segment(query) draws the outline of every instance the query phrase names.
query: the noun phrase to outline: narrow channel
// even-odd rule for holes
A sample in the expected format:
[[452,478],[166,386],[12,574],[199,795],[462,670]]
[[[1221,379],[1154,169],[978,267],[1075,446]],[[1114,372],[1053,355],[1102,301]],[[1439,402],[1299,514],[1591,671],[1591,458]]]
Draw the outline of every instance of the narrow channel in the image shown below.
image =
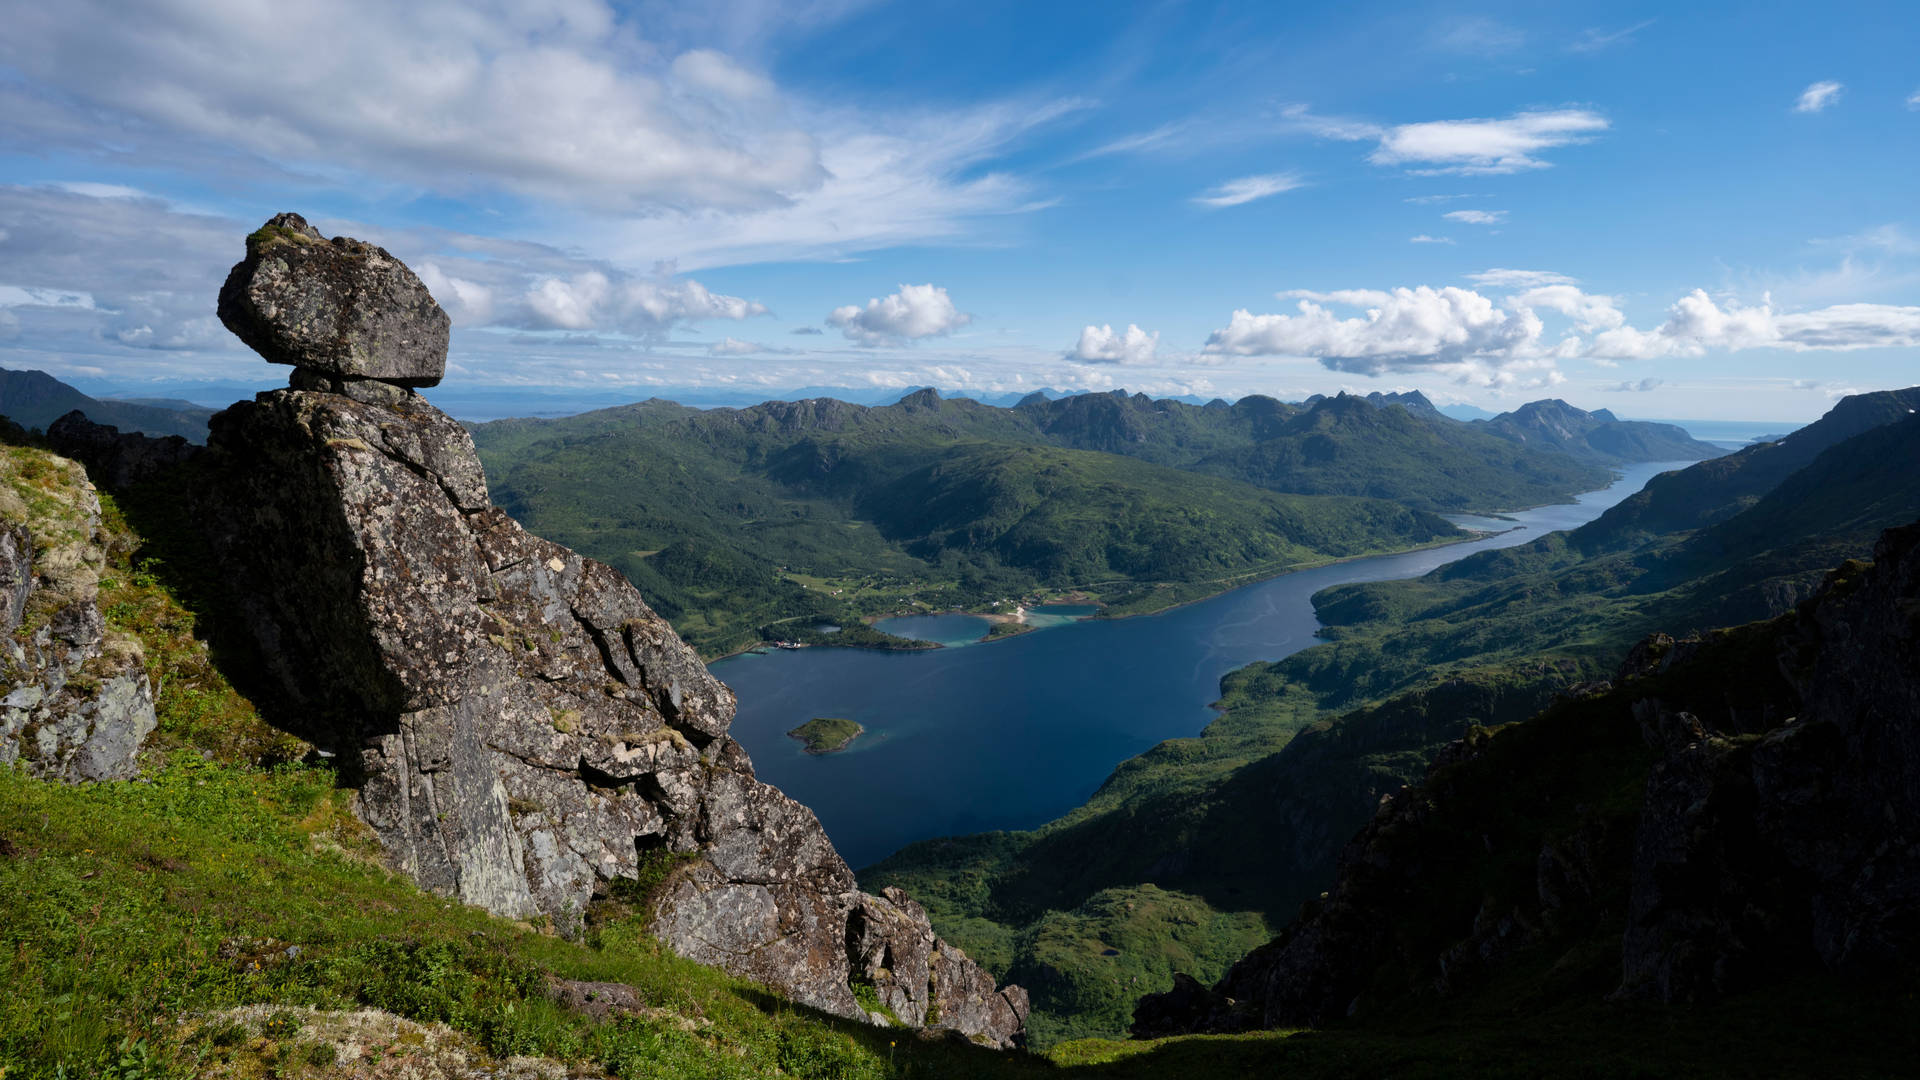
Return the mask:
[[[813,809],[850,865],[864,867],[910,842],[942,835],[1034,827],[1081,804],[1120,762],[1165,739],[1194,735],[1210,721],[1221,676],[1254,661],[1279,659],[1314,644],[1318,624],[1309,597],[1332,584],[1411,578],[1480,550],[1510,546],[1590,521],[1658,474],[1690,461],[1624,466],[1617,481],[1576,501],[1513,514],[1514,521],[1455,518],[1471,528],[1512,530],[1462,545],[1350,561],[1273,578],[1158,614],[1115,620],[1066,620],[1035,632],[981,644],[905,653],[822,647],[735,656],[710,667],[740,698],[732,733],[751,754],[759,775]],[[844,717],[866,729],[845,752],[811,756],[786,732],[815,717]],[[900,629],[933,639],[962,642],[985,631],[984,620],[940,615]]]

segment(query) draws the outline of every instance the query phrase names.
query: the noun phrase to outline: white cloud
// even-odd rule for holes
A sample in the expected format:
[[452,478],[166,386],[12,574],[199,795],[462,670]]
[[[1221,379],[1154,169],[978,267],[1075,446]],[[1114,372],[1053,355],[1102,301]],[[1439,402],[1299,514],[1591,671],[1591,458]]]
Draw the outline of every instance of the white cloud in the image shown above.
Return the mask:
[[646,264],[668,252],[684,270],[755,262],[829,258],[908,243],[965,238],[976,242],[991,238],[995,221],[1045,208],[1050,202],[1035,197],[1029,182],[985,166],[1009,144],[1081,107],[1080,101],[1066,100],[987,105],[955,113],[925,113],[863,125],[838,116],[821,137],[821,159],[829,175],[818,188],[795,196],[783,204],[747,211],[688,210],[591,223],[565,242]]
[[97,198],[121,198],[126,199],[153,198],[150,194],[139,189],[127,186],[83,181],[67,181],[54,183],[52,186],[69,193]]
[[1235,206],[1302,187],[1305,181],[1293,172],[1250,176],[1226,182],[1193,198],[1193,203],[1216,208]]
[[1820,81],[1809,85],[1801,94],[1793,108],[1794,113],[1818,113],[1836,104],[1843,90],[1843,85],[1836,81]]
[[543,204],[542,232],[557,243],[641,267],[667,256],[687,269],[772,258],[814,257],[979,232],[983,219],[1041,205],[1025,181],[981,166],[1014,138],[1079,106],[1074,101],[1001,101],[949,109],[835,108],[783,91],[748,54],[703,47],[714,39],[752,51],[797,22],[816,26],[846,13],[852,2],[729,5],[726,12],[618,8],[604,0],[563,0],[546,6],[518,0],[359,0],[264,7],[246,0],[152,0],[133,18],[118,0],[77,0],[57,5],[11,5],[0,41],[0,107],[0,142],[90,156],[110,145],[121,157],[226,181],[237,174],[312,187],[414,188],[483,205]]
[[1588,350],[1591,355],[1619,359],[1647,359],[1674,356],[1699,356],[1708,352],[1767,347],[1801,351],[1920,346],[1920,307],[1857,303],[1836,305],[1799,313],[1777,313],[1768,299],[1758,306],[1721,305],[1698,288],[1676,302],[1662,325],[1648,332],[1624,326],[1597,335]]
[[1468,194],[1431,194],[1404,198],[1403,202],[1412,204],[1425,205],[1448,202],[1466,198],[1474,198],[1479,196]]
[[[1479,293],[1454,287],[1419,286],[1388,291],[1346,290],[1324,293],[1300,290],[1279,294],[1298,301],[1296,314],[1255,315],[1244,309],[1234,312],[1229,326],[1211,334],[1204,351],[1240,355],[1285,355],[1313,357],[1332,370],[1378,375],[1391,372],[1432,369],[1491,384],[1510,381],[1528,371],[1551,370],[1551,358],[1538,346],[1542,325],[1530,312],[1509,312]],[[1363,309],[1361,316],[1343,319],[1329,310],[1328,304]]]
[[865,344],[911,340],[946,334],[968,323],[972,317],[957,310],[945,288],[929,285],[900,285],[900,291],[883,298],[870,299],[865,307],[847,305],[834,309],[826,319],[830,325],[840,328],[847,338]]
[[[1797,313],[1776,313],[1769,301],[1755,307],[1721,306],[1699,289],[1678,300],[1661,326],[1649,331],[1629,326],[1614,297],[1584,292],[1563,276],[1537,271],[1492,270],[1475,277],[1512,292],[1497,299],[1469,289],[1422,286],[1389,290],[1289,291],[1277,295],[1298,301],[1295,314],[1255,314],[1245,309],[1235,311],[1228,326],[1211,334],[1204,350],[1213,355],[1306,357],[1334,370],[1376,375],[1425,370],[1488,385],[1536,385],[1558,381],[1557,361],[1585,357],[1598,366],[1611,367],[1619,360],[1642,360],[1754,348],[1829,350],[1920,346],[1920,307],[1851,303]],[[1542,313],[1558,317],[1564,326],[1559,339],[1548,339]],[[1333,308],[1357,309],[1358,315],[1342,317]]]
[[1616,45],[1630,42],[1635,34],[1653,25],[1658,19],[1649,18],[1626,28],[1613,31],[1604,31],[1597,28],[1585,28],[1576,40],[1567,47],[1571,52],[1597,52]]
[[536,327],[575,330],[602,328],[641,330],[663,328],[678,322],[707,319],[741,320],[767,312],[763,305],[742,298],[712,293],[698,282],[688,279],[633,279],[617,282],[599,270],[589,270],[568,278],[548,277],[535,283],[524,297]]
[[1437,237],[1424,234],[1420,234],[1409,238],[1409,243],[1432,244],[1442,244],[1451,245],[1457,242],[1453,239],[1445,236]]
[[0,308],[26,306],[54,308],[74,308],[92,310],[96,307],[93,297],[85,291],[70,291],[43,287],[0,284]]
[[1584,292],[1572,284],[1547,284],[1528,289],[1508,299],[1508,307],[1523,310],[1552,310],[1564,315],[1581,332],[1590,334],[1623,326],[1624,318],[1613,297]]
[[486,325],[492,317],[494,308],[492,290],[483,284],[447,274],[436,262],[428,261],[415,266],[416,274],[456,325]]
[[1468,280],[1485,287],[1501,289],[1525,289],[1558,284],[1578,284],[1577,280],[1555,272],[1498,268],[1493,268],[1482,272],[1468,275]]
[[1610,392],[1649,392],[1664,384],[1664,380],[1657,377],[1646,377],[1637,381],[1631,380],[1625,380],[1617,384],[1604,388]]
[[1607,118],[1584,108],[1524,112],[1502,119],[1475,119],[1407,124],[1388,129],[1369,159],[1377,164],[1422,166],[1411,171],[1422,175],[1445,174],[1479,175],[1502,174],[1549,167],[1550,163],[1533,156],[1544,150],[1584,142],[1610,126]]
[[708,353],[714,356],[745,356],[770,351],[766,346],[752,342],[741,340],[728,336],[709,346]]
[[1905,104],[1911,110],[1920,110],[1920,90],[1916,90],[1906,98]]
[[[770,82],[715,52],[679,54],[642,41],[609,5],[593,0],[534,6],[504,0],[474,5],[447,0],[392,5],[376,0],[266,7],[236,2],[155,0],[135,19],[109,0],[14,8],[0,60],[41,84],[164,131],[240,148],[272,161],[354,167],[436,186],[452,175],[539,197],[619,209],[667,206],[751,207],[773,204],[818,187],[826,177],[817,142],[773,96]],[[298,41],[298,63],[285,54]]]
[[1085,326],[1074,348],[1065,353],[1067,359],[1091,363],[1115,363],[1125,365],[1141,365],[1153,362],[1159,339],[1158,331],[1150,333],[1133,324],[1129,324],[1123,333],[1116,333],[1110,325]]
[[1502,210],[1489,211],[1473,209],[1448,212],[1442,215],[1445,219],[1467,224],[1487,226],[1499,224],[1505,221],[1508,211]]

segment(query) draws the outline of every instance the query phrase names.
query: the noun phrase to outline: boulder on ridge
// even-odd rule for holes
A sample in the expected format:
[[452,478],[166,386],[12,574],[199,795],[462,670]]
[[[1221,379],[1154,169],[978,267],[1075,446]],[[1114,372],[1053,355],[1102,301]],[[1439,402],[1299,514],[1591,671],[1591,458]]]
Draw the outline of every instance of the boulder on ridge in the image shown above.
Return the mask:
[[383,248],[347,237],[326,238],[297,214],[282,212],[248,237],[246,258],[232,268],[220,292],[217,311],[222,323],[269,362],[287,364],[321,375],[347,379],[373,379],[408,387],[434,386],[444,376],[451,321],[416,275]]

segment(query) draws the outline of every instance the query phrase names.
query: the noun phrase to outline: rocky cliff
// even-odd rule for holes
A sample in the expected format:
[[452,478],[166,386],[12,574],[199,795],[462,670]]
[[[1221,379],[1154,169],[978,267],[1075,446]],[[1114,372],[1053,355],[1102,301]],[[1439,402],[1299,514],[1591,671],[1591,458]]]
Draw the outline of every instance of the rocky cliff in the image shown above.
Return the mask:
[[105,555],[99,498],[81,466],[72,460],[22,447],[0,447],[0,765],[17,762],[35,776],[68,781],[126,780],[137,772],[137,749],[157,723],[141,647],[131,637],[108,630],[99,605],[100,577]]
[[358,792],[357,809],[402,868],[426,887],[512,918],[545,918],[567,932],[619,881],[666,875],[648,899],[654,931],[680,954],[771,984],[800,1002],[843,1016],[869,1015],[854,994],[862,984],[903,1023],[945,1028],[997,1047],[1021,1042],[1027,999],[1019,987],[998,988],[973,962],[934,936],[923,912],[903,895],[865,896],[810,811],[754,777],[746,752],[727,735],[735,699],[617,571],[527,533],[492,503],[469,435],[409,388],[438,382],[445,365],[445,317],[401,263],[371,244],[323,238],[295,215],[280,215],[253,236],[221,295],[221,318],[271,360],[295,365],[291,386],[233,406],[213,421],[198,508],[239,607],[306,738],[335,753]]
[[1680,641],[1659,634],[1636,647],[1616,678],[1518,725],[1475,732],[1440,755],[1424,783],[1389,797],[1343,852],[1335,884],[1271,942],[1248,955],[1211,990],[1190,979],[1139,1003],[1134,1031],[1142,1035],[1318,1024],[1389,1013],[1413,1000],[1465,999],[1506,978],[1510,994],[1700,1002],[1814,975],[1856,981],[1911,971],[1920,945],[1920,833],[1920,523],[1884,533],[1871,566],[1851,562],[1829,575],[1821,591],[1781,618]]

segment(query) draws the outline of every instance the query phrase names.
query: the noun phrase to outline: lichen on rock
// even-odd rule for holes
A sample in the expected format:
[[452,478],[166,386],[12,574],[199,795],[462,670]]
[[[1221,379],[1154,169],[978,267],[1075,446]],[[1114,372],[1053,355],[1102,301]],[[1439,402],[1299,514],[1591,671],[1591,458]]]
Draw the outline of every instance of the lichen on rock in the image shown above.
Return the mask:
[[346,237],[325,238],[298,214],[282,213],[247,238],[246,258],[232,268],[219,295],[217,312],[223,324],[267,360],[330,376],[380,380],[407,387],[435,386],[445,371],[451,320],[412,271],[381,247]]
[[[424,886],[508,917],[544,917],[568,933],[616,880],[637,878],[655,852],[688,854],[651,900],[652,929],[678,953],[775,986],[799,1002],[839,1015],[870,1018],[854,999],[849,917],[883,904],[902,914],[860,945],[908,953],[934,941],[925,975],[906,995],[926,998],[940,1025],[996,1047],[1021,1041],[1025,994],[1002,990],[961,952],[937,941],[920,908],[864,895],[810,810],[756,779],[745,751],[728,736],[735,698],[616,570],[528,533],[492,503],[468,432],[417,396],[360,374],[300,363],[291,387],[239,403],[213,419],[198,510],[239,607],[306,738],[335,752],[358,791],[356,806],[398,865]],[[410,303],[367,288],[353,292],[345,324],[383,326],[407,316],[379,305]],[[298,259],[322,245],[268,240],[249,260]]]
[[108,628],[98,602],[100,574],[106,561],[99,498],[79,463],[33,448],[0,447],[0,765],[17,762],[34,776],[67,781],[125,780],[137,775],[140,746],[157,724],[141,645],[129,636]]

